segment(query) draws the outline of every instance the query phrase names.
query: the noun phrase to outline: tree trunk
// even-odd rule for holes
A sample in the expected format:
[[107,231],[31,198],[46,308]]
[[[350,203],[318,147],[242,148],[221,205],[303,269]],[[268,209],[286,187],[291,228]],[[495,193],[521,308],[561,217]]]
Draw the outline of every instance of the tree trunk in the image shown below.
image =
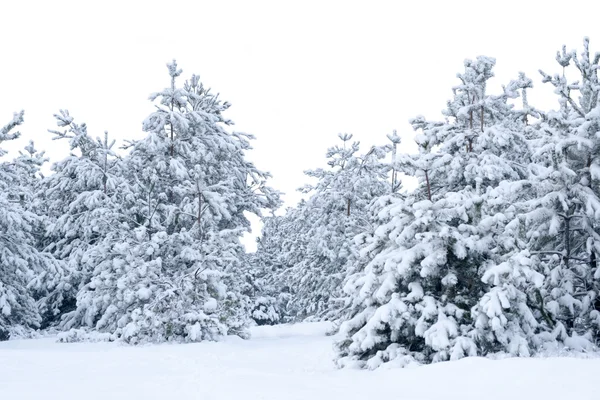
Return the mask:
[[427,189],[428,200],[430,201],[432,200],[431,195],[431,190],[430,183],[428,175],[428,170],[425,170],[425,175],[426,179]]

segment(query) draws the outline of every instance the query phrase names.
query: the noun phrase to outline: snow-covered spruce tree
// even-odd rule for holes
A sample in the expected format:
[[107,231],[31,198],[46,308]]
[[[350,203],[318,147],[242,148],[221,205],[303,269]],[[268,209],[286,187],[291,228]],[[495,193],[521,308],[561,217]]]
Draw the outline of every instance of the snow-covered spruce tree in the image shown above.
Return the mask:
[[37,215],[36,223],[33,227],[32,233],[35,239],[36,248],[42,249],[47,225],[47,221],[42,208],[42,203],[38,197],[38,193],[40,188],[43,176],[41,172],[41,167],[49,160],[45,156],[45,152],[36,149],[33,141],[30,141],[18,155],[10,164],[12,173],[17,179],[10,188],[19,190],[13,193],[13,200],[18,200],[24,209]]
[[[519,221],[515,221],[515,231],[526,232],[520,236],[530,251],[527,261],[544,276],[543,284],[530,298],[545,324],[550,328],[545,336],[540,336],[539,343],[558,341],[570,348],[588,348],[600,339],[600,271],[596,262],[600,249],[599,234],[600,204],[599,194],[600,164],[600,84],[598,77],[600,54],[590,55],[589,41],[586,37],[582,54],[563,51],[557,53],[557,60],[563,72],[552,76],[541,71],[544,81],[554,86],[559,102],[560,109],[545,113],[537,127],[537,137],[531,140],[536,151],[533,160],[531,180],[527,189],[527,197],[514,205],[520,208],[522,215]],[[565,74],[571,68],[578,78],[574,81],[569,81]]]
[[476,341],[480,354],[503,352],[516,356],[528,356],[539,350],[550,327],[540,311],[535,298],[544,278],[528,259],[530,255],[526,240],[522,239],[522,208],[515,205],[528,198],[533,157],[531,141],[538,133],[538,126],[529,122],[540,120],[542,113],[529,105],[527,101],[527,89],[532,87],[532,82],[521,73],[518,80],[511,83],[505,91],[509,96],[516,98],[518,90],[522,98],[522,109],[513,108],[497,127],[484,131],[489,135],[487,146],[513,168],[516,174],[488,187],[482,208],[484,217],[479,225],[480,232],[488,232],[492,240],[491,256],[480,271],[480,279],[485,285],[485,293],[471,310],[474,327],[468,334]]
[[398,149],[401,142],[401,138],[394,129],[393,134],[388,134],[387,137],[391,143],[387,146],[387,150],[391,152],[391,158],[387,166],[389,183],[386,190],[381,196],[375,197],[364,211],[359,232],[352,240],[350,245],[353,250],[352,256],[348,261],[346,265],[345,277],[341,285],[343,301],[342,307],[336,310],[336,314],[333,319],[337,329],[340,323],[352,316],[355,311],[355,306],[352,294],[357,280],[364,275],[364,269],[368,261],[368,257],[363,254],[360,254],[359,249],[365,246],[372,236],[372,234],[382,221],[378,214],[383,207],[392,203],[404,197],[401,178],[402,171],[398,167]]
[[309,240],[307,233],[312,222],[304,218],[303,211],[306,204],[306,200],[301,200],[296,207],[288,207],[283,216],[272,216],[265,219],[263,228],[253,260],[253,268],[264,280],[257,294],[268,299],[275,298],[277,312],[281,322],[291,322],[297,320],[297,316],[303,312],[294,295],[296,288],[292,286],[297,283],[291,278],[289,273],[292,268],[303,261]]
[[[421,132],[416,138],[421,153],[417,155],[402,155],[397,158],[397,169],[420,180],[418,189],[402,198],[382,197],[374,206],[380,226],[360,237],[361,255],[367,264],[349,279],[345,287],[353,299],[351,317],[340,326],[342,338],[336,345],[339,365],[375,368],[387,362],[402,366],[412,362],[427,363],[486,353],[489,346],[480,340],[481,332],[476,331],[471,311],[490,288],[482,278],[487,270],[502,261],[500,256],[506,252],[497,241],[497,232],[502,232],[505,216],[487,204],[490,192],[502,182],[524,179],[528,172],[513,160],[528,158],[527,143],[519,128],[525,119],[508,104],[508,100],[517,96],[519,89],[530,86],[531,82],[523,76],[506,87],[501,95],[493,96],[486,93],[487,82],[493,75],[494,58],[479,57],[475,60],[465,60],[465,72],[458,75],[462,83],[454,89],[454,97],[444,112],[447,119],[443,122],[429,122],[420,116],[412,121],[413,127]],[[536,275],[526,270],[523,286],[534,286]],[[515,304],[514,313],[528,316],[531,312],[519,309],[520,304]]]
[[122,233],[119,243],[110,238],[91,255],[95,265],[91,279],[77,295],[77,309],[72,313],[81,324],[118,336],[131,343],[172,340],[194,341],[213,340],[228,333],[244,335],[252,306],[249,297],[244,294],[244,276],[240,273],[245,251],[238,238],[251,226],[243,212],[261,213],[261,209],[276,207],[279,203],[279,194],[266,185],[267,174],[260,171],[243,156],[250,147],[250,135],[227,131],[224,127],[232,123],[221,115],[230,106],[201,85],[198,77],[194,76],[181,88],[175,85],[181,71],[174,62],[168,65],[172,86],[150,96],[150,100],[159,100],[156,110],[142,123],[147,136],[128,145],[130,152],[124,162],[125,176],[129,183],[123,194],[122,212],[129,228]]
[[[61,265],[48,254],[39,252],[36,248],[35,230],[39,223],[38,217],[27,209],[29,190],[29,173],[33,173],[34,166],[27,167],[23,158],[14,161],[0,163],[0,340],[7,340],[10,336],[23,334],[40,326],[41,318],[34,296],[34,290],[42,291],[56,283],[54,279],[60,271]],[[18,138],[21,134],[13,129],[23,123],[23,112],[14,114],[13,120],[0,129],[0,143]],[[7,154],[0,148],[0,157]]]
[[[44,325],[59,324],[61,315],[74,309],[76,294],[90,279],[94,265],[89,263],[89,251],[119,227],[121,221],[119,211],[122,180],[119,176],[119,159],[113,150],[114,141],[109,141],[107,132],[103,138],[94,138],[89,134],[85,123],[77,124],[67,110],[61,110],[55,117],[62,131],[49,130],[54,135],[53,139],[68,140],[71,152],[70,156],[52,165],[52,173],[42,181],[41,189],[37,191],[38,212],[45,215],[47,224],[46,234],[43,241],[44,250],[50,252],[59,260],[63,260],[66,266],[66,276],[55,289],[46,296],[43,306]],[[62,322],[63,329],[75,327],[79,324],[71,317]]]
[[13,167],[19,181],[17,186],[20,190],[19,199],[22,205],[33,208],[37,205],[35,199],[36,195],[42,176],[40,171],[42,166],[48,161],[44,151],[38,151],[35,147],[34,141],[30,141],[12,162]]
[[273,325],[278,323],[287,322],[288,307],[291,297],[289,291],[284,285],[283,269],[279,260],[281,256],[282,242],[285,236],[293,236],[293,232],[283,232],[284,217],[272,215],[263,219],[263,226],[261,235],[257,240],[257,251],[248,256],[252,288],[252,293],[251,297],[254,301],[252,317],[257,325]]
[[341,285],[346,276],[347,264],[355,257],[352,238],[364,228],[367,209],[373,199],[389,191],[387,180],[388,166],[382,160],[390,150],[390,146],[374,147],[365,154],[359,155],[359,142],[351,143],[352,134],[339,134],[343,144],[328,149],[327,155],[329,168],[306,171],[307,175],[318,181],[301,189],[311,195],[307,200],[288,212],[284,219],[289,228],[281,230],[281,243],[260,248],[259,256],[265,250],[278,258],[277,262],[280,267],[275,276],[282,279],[273,286],[289,289],[291,297],[286,311],[292,314],[285,316],[294,320],[315,319],[333,319],[343,305]]
[[255,308],[253,312],[253,319],[259,324],[266,324],[285,323],[301,319],[300,315],[306,315],[296,297],[298,281],[289,274],[294,267],[301,264],[304,260],[310,240],[311,225],[315,222],[311,219],[306,219],[305,209],[307,204],[306,200],[301,200],[296,207],[288,207],[282,216],[273,215],[263,219],[263,226],[261,235],[257,240],[257,251],[251,256],[252,270],[254,274],[255,300]]

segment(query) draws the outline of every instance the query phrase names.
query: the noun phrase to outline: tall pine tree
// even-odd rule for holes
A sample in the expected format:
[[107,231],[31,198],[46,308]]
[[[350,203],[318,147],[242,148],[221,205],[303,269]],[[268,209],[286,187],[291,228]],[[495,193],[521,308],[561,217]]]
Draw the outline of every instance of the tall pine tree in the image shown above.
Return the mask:
[[193,341],[216,339],[226,333],[244,335],[252,306],[243,286],[242,264],[244,260],[244,249],[239,239],[251,227],[244,212],[260,214],[262,209],[276,207],[279,203],[278,193],[266,185],[267,175],[245,159],[245,151],[250,149],[251,135],[228,131],[224,128],[232,123],[221,115],[229,106],[201,84],[195,75],[180,88],[175,85],[181,71],[174,62],[167,66],[171,80],[171,86],[150,96],[150,100],[158,100],[157,109],[143,123],[146,138],[128,144],[130,152],[124,162],[124,176],[128,184],[123,190],[120,211],[125,221],[117,242],[110,236],[89,253],[94,266],[91,279],[77,295],[77,308],[73,314],[79,324],[118,336],[129,342],[176,340]]
[[530,85],[530,81],[523,77],[507,86],[501,95],[487,94],[488,80],[493,77],[494,58],[479,57],[475,60],[465,60],[465,72],[458,75],[461,84],[453,89],[454,96],[444,113],[447,121],[431,122],[419,117],[412,121],[413,128],[421,132],[416,139],[421,153],[414,155],[400,155],[396,161],[396,169],[419,179],[418,189],[403,198],[382,197],[375,205],[380,207],[374,210],[380,225],[363,236],[360,252],[365,265],[350,278],[346,288],[353,301],[350,318],[341,325],[342,338],[337,344],[339,366],[353,365],[375,368],[389,361],[403,366],[410,362],[427,363],[486,353],[476,331],[471,311],[488,289],[481,279],[486,270],[497,263],[497,232],[504,220],[504,216],[487,207],[489,192],[502,182],[523,179],[527,172],[512,161],[527,156],[527,142],[513,122],[525,120],[512,110],[508,100],[518,95],[518,90]]

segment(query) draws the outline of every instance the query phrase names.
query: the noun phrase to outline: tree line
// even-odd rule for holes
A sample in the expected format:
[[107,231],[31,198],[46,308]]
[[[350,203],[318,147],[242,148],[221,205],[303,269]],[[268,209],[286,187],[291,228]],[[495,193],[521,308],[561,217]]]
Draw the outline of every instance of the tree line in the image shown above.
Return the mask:
[[[47,157],[30,143],[15,159],[0,163],[0,337],[25,336],[40,329],[60,332],[60,340],[121,340],[129,343],[215,340],[228,333],[247,337],[247,326],[313,320],[334,320],[338,336],[335,345],[337,365],[375,369],[385,363],[400,366],[503,353],[521,357],[560,348],[584,351],[596,350],[600,337],[600,271],[596,262],[600,247],[600,196],[600,83],[598,79],[600,53],[591,54],[587,37],[580,52],[563,50],[557,53],[558,73],[541,72],[543,84],[552,85],[559,106],[554,110],[540,110],[529,104],[527,96],[534,81],[521,73],[495,94],[488,90],[496,60],[482,56],[466,61],[439,122],[419,116],[411,120],[419,152],[406,155],[398,132],[387,135],[387,144],[363,150],[350,134],[340,134],[338,144],[326,150],[327,167],[305,171],[313,183],[302,188],[306,198],[280,215],[274,214],[281,204],[280,193],[268,185],[269,174],[258,169],[246,158],[253,136],[228,130],[231,122],[222,115],[230,106],[202,84],[195,74],[178,87],[181,71],[175,62],[168,64],[170,87],[150,96],[157,109],[143,121],[144,139],[125,143],[124,152],[117,152],[108,134],[96,139],[64,109],[55,115],[58,127],[50,133],[70,145],[71,155],[55,163],[47,178],[39,172]],[[251,228],[244,212],[261,215],[264,225],[256,253],[246,254],[239,238]],[[0,132],[0,143],[19,138],[16,128],[24,122],[21,111]],[[408,176],[416,179],[416,187],[404,184]]]

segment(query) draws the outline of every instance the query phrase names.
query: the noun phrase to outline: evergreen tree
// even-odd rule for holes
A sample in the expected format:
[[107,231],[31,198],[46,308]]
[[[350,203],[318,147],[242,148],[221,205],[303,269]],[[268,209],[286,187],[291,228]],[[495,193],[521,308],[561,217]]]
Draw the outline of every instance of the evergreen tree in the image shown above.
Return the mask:
[[364,227],[366,211],[372,199],[390,191],[387,181],[388,167],[382,160],[391,148],[387,146],[372,148],[367,154],[359,155],[359,142],[351,143],[352,134],[340,134],[343,145],[330,148],[327,153],[329,168],[306,171],[307,176],[317,179],[316,184],[304,186],[301,190],[311,196],[302,202],[294,209],[288,210],[286,216],[277,221],[282,227],[267,225],[263,232],[265,240],[257,251],[257,258],[270,260],[271,265],[278,265],[273,271],[271,287],[277,287],[289,292],[285,317],[293,320],[316,319],[335,319],[344,305],[341,287],[347,273],[348,266],[356,255],[352,243],[353,238]]
[[[94,265],[89,263],[89,252],[108,235],[120,226],[121,218],[119,213],[121,188],[123,181],[120,177],[119,157],[113,152],[114,140],[109,142],[107,132],[102,139],[98,138],[94,139],[88,132],[86,123],[77,124],[67,110],[61,110],[59,114],[55,114],[58,126],[65,129],[61,131],[51,130],[55,140],[68,140],[72,153],[66,158],[52,165],[52,174],[42,181],[41,190],[37,191],[38,212],[44,214],[47,220],[46,234],[43,243],[44,250],[52,253],[56,258],[64,261],[67,269],[66,276],[54,292],[48,294],[44,323],[50,325],[59,323],[62,315],[74,309],[77,292],[90,280]],[[71,317],[62,323],[64,328],[70,328],[78,325]]]
[[282,267],[279,261],[281,245],[284,235],[281,230],[283,217],[273,215],[263,219],[263,226],[261,235],[257,240],[257,251],[249,256],[248,262],[250,271],[249,275],[251,280],[252,290],[251,298],[254,302],[252,313],[252,317],[257,325],[271,325],[283,322],[287,322],[285,318],[288,314],[287,306],[291,297],[288,290],[282,285]]
[[[543,339],[547,341],[557,340],[572,348],[588,348],[600,338],[600,273],[596,261],[599,249],[598,220],[600,216],[600,200],[598,194],[599,164],[598,153],[600,146],[598,135],[600,131],[600,112],[598,71],[600,59],[600,53],[590,54],[589,41],[586,37],[583,51],[579,56],[575,51],[569,52],[563,47],[562,52],[557,52],[557,61],[562,68],[562,74],[549,75],[541,71],[544,82],[550,83],[554,88],[559,100],[559,110],[544,113],[532,141],[535,151],[531,168],[531,181],[524,191],[527,195],[515,204],[522,216],[515,222],[515,232],[526,232],[519,236],[530,251],[525,261],[544,276],[543,285],[529,297],[549,331]],[[578,74],[579,80],[570,81],[564,73],[569,68]]]
[[[40,293],[50,290],[57,284],[55,280],[61,270],[61,265],[48,254],[39,252],[36,248],[35,228],[39,223],[38,217],[27,209],[30,193],[29,180],[34,172],[36,163],[28,164],[22,155],[15,162],[0,162],[0,340],[5,340],[14,335],[26,334],[27,332],[40,326],[41,318],[33,291]],[[0,129],[0,144],[18,138],[21,134],[13,129],[23,123],[23,112],[14,114],[13,120]],[[0,157],[7,154],[0,148]]]
[[412,121],[413,127],[422,133],[415,138],[421,151],[417,156],[404,155],[397,157],[397,169],[419,179],[419,188],[404,198],[385,196],[374,203],[374,211],[380,225],[361,237],[360,253],[366,265],[349,278],[346,288],[353,300],[350,319],[341,324],[342,339],[336,345],[339,355],[338,366],[355,365],[372,368],[391,361],[399,365],[415,362],[426,363],[485,353],[486,349],[480,340],[481,332],[475,331],[471,311],[488,289],[481,279],[486,270],[497,264],[497,233],[505,218],[487,205],[488,195],[500,182],[517,180],[525,177],[527,172],[511,161],[527,156],[527,143],[514,122],[525,120],[515,113],[507,101],[518,94],[518,89],[529,86],[531,82],[523,77],[507,86],[500,96],[487,95],[487,82],[493,75],[494,58],[479,57],[475,60],[465,60],[465,72],[458,75],[461,84],[453,89],[454,96],[444,113],[447,119],[443,122],[429,122],[420,116]]
[[248,296],[243,268],[245,257],[239,238],[251,226],[243,213],[250,212],[260,215],[262,209],[276,207],[279,203],[278,193],[266,185],[267,174],[260,171],[243,156],[250,147],[251,135],[227,131],[224,127],[232,123],[221,115],[230,105],[221,101],[201,84],[195,75],[180,88],[175,85],[181,71],[174,62],[168,65],[172,86],[150,96],[150,100],[160,100],[156,110],[143,123],[146,138],[129,144],[130,153],[124,161],[124,176],[129,184],[123,188],[120,212],[125,219],[118,234],[106,238],[91,251],[89,258],[94,266],[91,279],[77,294],[77,309],[71,314],[79,324],[119,336],[132,343],[147,341],[182,340],[187,341],[213,340],[227,333],[244,336],[252,305]]
[[19,181],[17,186],[21,191],[18,196],[20,203],[30,209],[35,209],[38,205],[36,201],[36,192],[39,187],[40,181],[43,176],[40,171],[42,166],[48,161],[44,151],[38,151],[35,147],[34,141],[30,141],[13,161],[13,166]]

